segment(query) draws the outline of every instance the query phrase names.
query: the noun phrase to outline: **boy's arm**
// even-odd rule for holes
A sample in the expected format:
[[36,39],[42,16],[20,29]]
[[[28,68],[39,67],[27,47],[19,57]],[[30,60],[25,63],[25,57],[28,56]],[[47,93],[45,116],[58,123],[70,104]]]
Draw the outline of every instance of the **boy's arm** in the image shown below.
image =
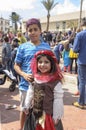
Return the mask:
[[14,66],[15,71],[21,76],[23,77],[25,73],[25,71],[24,73],[21,69],[21,65],[17,63],[15,63]]
[[20,64],[16,63],[15,62],[14,67],[15,71],[26,80],[26,81],[31,82],[33,81],[33,77],[32,74],[28,74],[21,70],[21,68]]

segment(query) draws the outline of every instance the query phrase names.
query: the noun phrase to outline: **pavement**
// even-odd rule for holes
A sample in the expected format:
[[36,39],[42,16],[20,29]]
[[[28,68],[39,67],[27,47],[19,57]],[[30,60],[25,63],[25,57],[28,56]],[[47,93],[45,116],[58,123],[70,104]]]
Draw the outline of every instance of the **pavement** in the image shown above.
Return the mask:
[[[86,130],[86,109],[82,109],[74,107],[72,104],[75,100],[76,102],[78,98],[77,96],[74,96],[74,94],[77,90],[76,80],[76,76],[75,74],[71,74],[65,73],[64,76],[65,82],[63,83],[64,97],[64,117],[62,119],[63,124],[64,128],[64,130]],[[5,81],[7,82],[3,85],[0,85],[0,130],[18,130],[19,128],[19,95],[18,86],[16,86],[16,90],[14,92],[10,92],[9,89],[9,85],[11,84],[10,81]],[[18,106],[14,109],[12,109],[6,110],[6,105],[14,105]]]

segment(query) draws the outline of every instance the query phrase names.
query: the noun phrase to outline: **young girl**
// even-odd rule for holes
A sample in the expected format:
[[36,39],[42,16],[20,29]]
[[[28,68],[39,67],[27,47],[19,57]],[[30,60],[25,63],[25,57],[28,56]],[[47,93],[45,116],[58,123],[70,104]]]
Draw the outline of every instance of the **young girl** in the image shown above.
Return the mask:
[[70,72],[70,61],[69,54],[70,50],[68,40],[64,45],[63,57],[64,65],[64,72]]
[[[36,53],[32,61],[31,66],[34,78],[34,80],[29,87],[29,89],[27,93],[25,104],[26,104],[25,108],[25,112],[26,114],[28,113],[27,110],[31,108],[32,102],[34,102],[33,105],[33,113],[35,118],[36,124],[35,130],[63,130],[63,126],[61,120],[61,119],[63,115],[64,110],[63,105],[63,94],[62,85],[62,81],[63,75],[62,77],[61,71],[57,63],[55,56],[52,51],[47,50],[43,50]],[[24,130],[28,130],[25,128],[24,126]]]

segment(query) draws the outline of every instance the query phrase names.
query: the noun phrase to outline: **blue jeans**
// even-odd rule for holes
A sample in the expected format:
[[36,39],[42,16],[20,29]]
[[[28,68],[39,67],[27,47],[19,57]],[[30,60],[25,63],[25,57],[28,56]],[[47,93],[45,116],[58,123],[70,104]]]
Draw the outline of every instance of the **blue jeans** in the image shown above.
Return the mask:
[[85,105],[86,103],[86,65],[78,65],[78,71],[79,85],[80,96],[78,100],[78,101],[80,105]]

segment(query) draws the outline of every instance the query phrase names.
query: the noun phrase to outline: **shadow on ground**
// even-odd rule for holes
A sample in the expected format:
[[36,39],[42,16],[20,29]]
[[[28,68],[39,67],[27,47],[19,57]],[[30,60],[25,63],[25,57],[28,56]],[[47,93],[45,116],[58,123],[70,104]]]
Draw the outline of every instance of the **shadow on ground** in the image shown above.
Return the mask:
[[[10,92],[9,89],[9,88],[4,87],[4,85],[0,87],[0,113],[1,123],[6,123],[13,122],[19,120],[19,108],[18,110],[19,106],[19,92],[17,87],[14,92]],[[6,110],[5,107],[7,105],[14,105],[14,104],[18,107],[14,109]]]
[[72,103],[78,100],[78,97],[73,95],[73,94],[68,91],[69,90],[64,88],[63,91],[64,89],[64,99],[63,97],[64,101],[64,105],[72,105]]

